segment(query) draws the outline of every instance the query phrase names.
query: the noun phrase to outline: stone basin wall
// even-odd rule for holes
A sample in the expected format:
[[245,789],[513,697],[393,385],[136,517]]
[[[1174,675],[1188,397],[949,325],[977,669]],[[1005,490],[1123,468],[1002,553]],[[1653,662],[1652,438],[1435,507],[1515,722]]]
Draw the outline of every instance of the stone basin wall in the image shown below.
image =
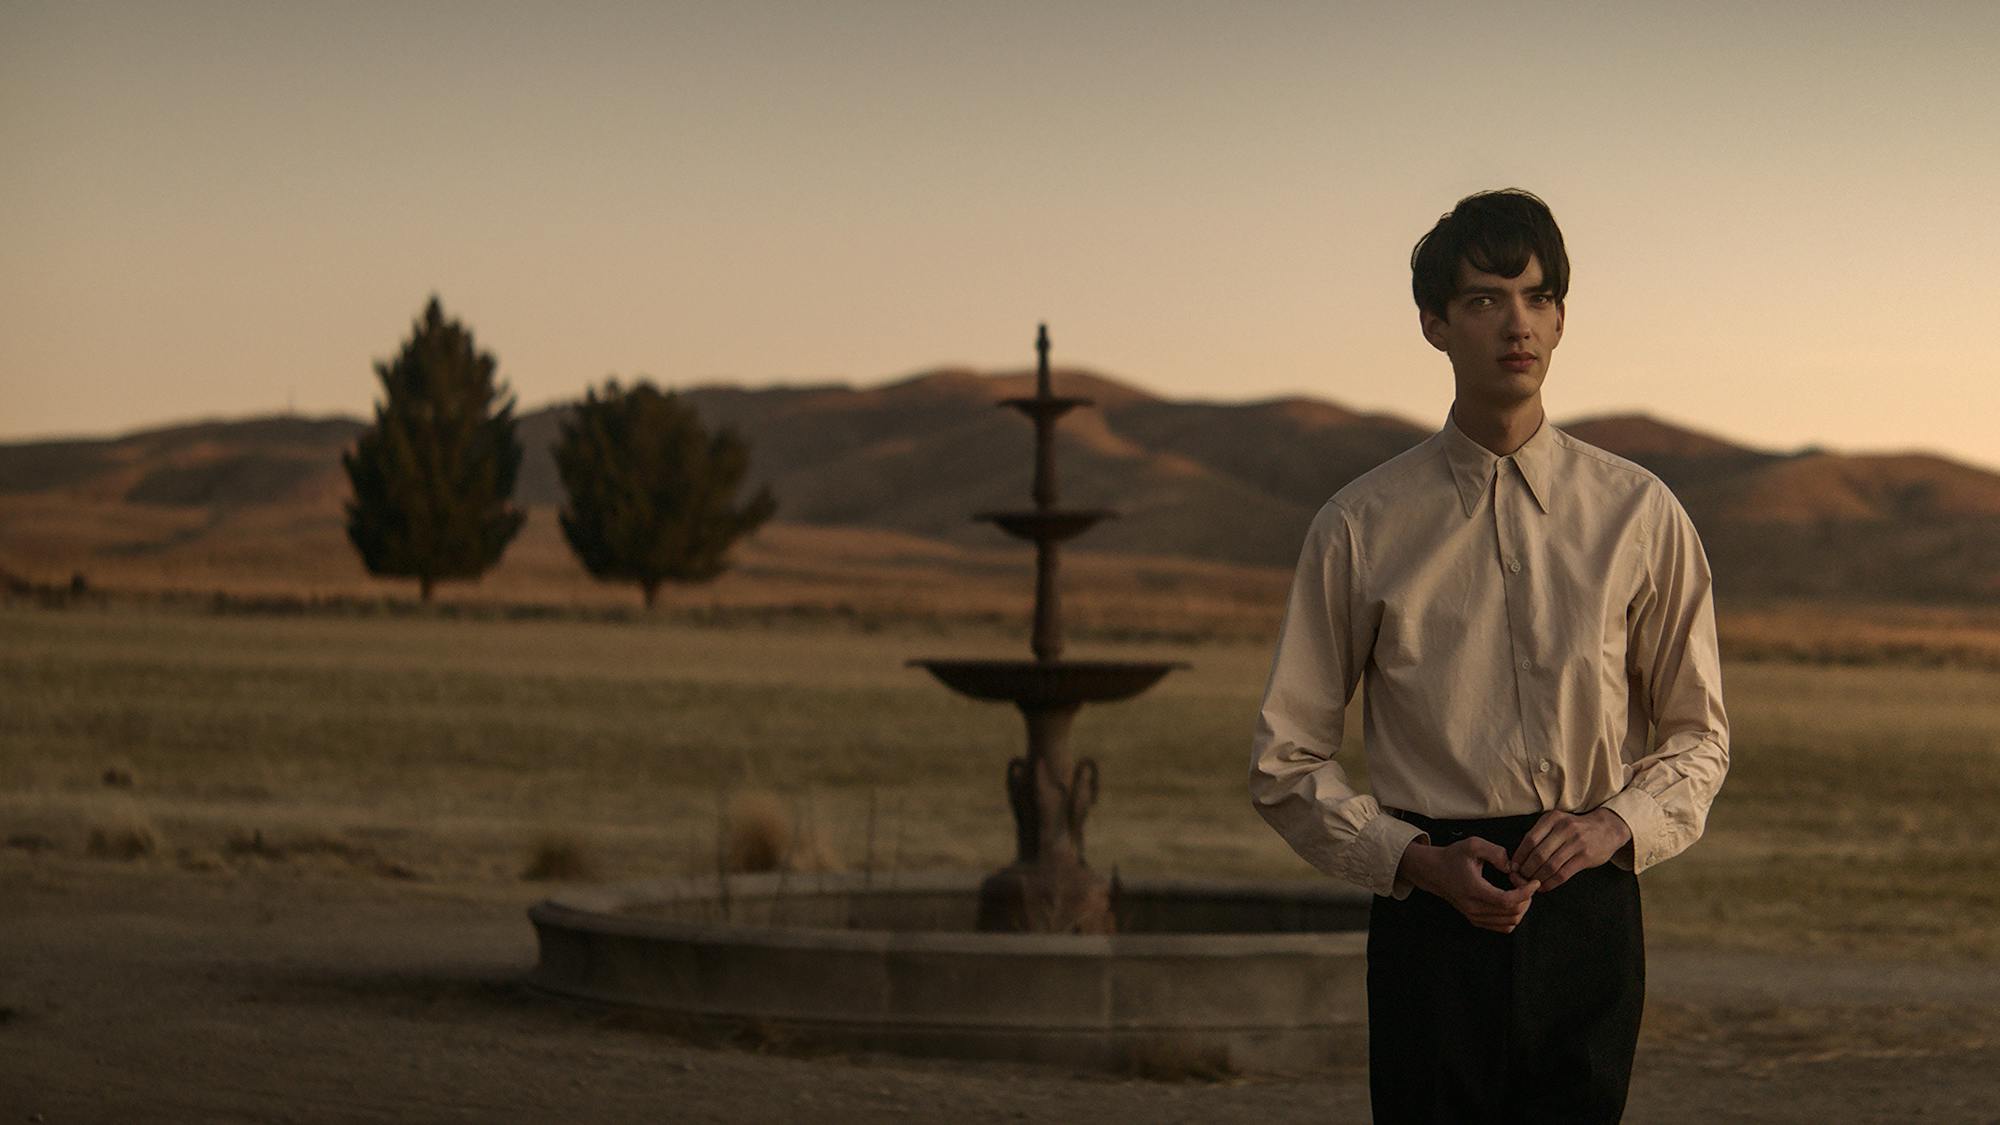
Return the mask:
[[[627,890],[593,907],[668,921],[827,929],[939,932],[976,932],[977,897],[968,898],[966,876],[927,874],[897,878],[847,875],[731,876],[727,895],[715,879],[694,879],[652,884],[663,893],[653,901]],[[1152,880],[1122,887],[1116,913],[1118,934],[1221,934],[1337,932],[1366,929],[1368,897],[1327,884],[1284,881]],[[563,899],[573,905],[587,904],[591,892],[582,890]]]
[[974,931],[978,875],[732,877],[726,896],[713,877],[584,889],[556,896],[530,910],[542,951],[533,982],[549,992],[664,1012],[696,1029],[747,1030],[782,1041],[910,1053],[1022,1059],[1143,1071],[1154,1058],[1196,1059],[1206,1069],[1243,1072],[1302,1071],[1362,1057],[1366,893],[1325,884],[1133,880],[1123,890],[1120,933],[1109,935],[994,934]]

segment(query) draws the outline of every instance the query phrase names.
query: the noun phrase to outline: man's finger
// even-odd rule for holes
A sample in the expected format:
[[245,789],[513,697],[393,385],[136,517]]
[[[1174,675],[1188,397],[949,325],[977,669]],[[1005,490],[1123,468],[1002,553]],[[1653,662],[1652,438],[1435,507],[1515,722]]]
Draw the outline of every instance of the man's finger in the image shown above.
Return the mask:
[[1477,927],[1503,933],[1512,932],[1524,919],[1526,912],[1525,908],[1517,912],[1493,914],[1467,915],[1468,920]]
[[1576,851],[1566,858],[1556,874],[1561,880],[1566,881],[1582,871],[1587,867],[1587,858],[1583,850],[1580,846]]
[[1462,897],[1454,900],[1453,905],[1469,919],[1494,918],[1514,915],[1521,912],[1539,888],[1539,883],[1531,882],[1504,892],[1481,879]]
[[1523,909],[1542,885],[1539,881],[1531,880],[1517,884],[1513,889],[1499,893],[1499,898],[1495,901],[1505,909],[1512,910]]
[[1463,891],[1461,896],[1469,906],[1479,909],[1492,909],[1510,906],[1514,900],[1510,900],[1507,896],[1516,894],[1519,888],[1512,890],[1504,890],[1491,884],[1482,878],[1475,877]]
[[1565,853],[1582,847],[1582,837],[1568,824],[1561,829],[1552,833],[1521,868],[1528,877],[1544,878],[1553,874],[1555,868]]
[[1545,874],[1546,855],[1543,849],[1548,845],[1546,843],[1518,859],[1516,869],[1524,877],[1539,877]]
[[1546,855],[1539,852],[1524,867],[1524,875],[1535,878],[1547,879],[1556,875],[1565,861],[1581,853],[1582,846],[1581,841],[1567,834],[1553,835],[1545,846]]
[[1546,852],[1539,852],[1526,857],[1516,865],[1516,870],[1521,878],[1544,878],[1550,871],[1549,857],[1553,852],[1553,848],[1545,844]]
[[1514,866],[1518,868],[1525,859],[1558,822],[1559,813],[1553,809],[1542,815],[1530,829],[1515,850],[1513,858]]
[[1567,856],[1551,877],[1547,885],[1548,890],[1563,885],[1576,875],[1590,866],[1585,850],[1580,845],[1573,853]]
[[1511,871],[1514,865],[1507,852],[1497,844],[1483,838],[1474,837],[1467,840],[1469,853],[1476,859],[1489,864],[1502,871]]

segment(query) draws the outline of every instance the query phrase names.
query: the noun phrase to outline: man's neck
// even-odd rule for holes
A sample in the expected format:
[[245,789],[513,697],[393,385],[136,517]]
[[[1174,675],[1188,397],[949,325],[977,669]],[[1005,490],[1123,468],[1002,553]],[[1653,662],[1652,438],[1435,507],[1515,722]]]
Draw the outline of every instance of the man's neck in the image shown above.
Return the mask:
[[1509,456],[1527,442],[1543,424],[1544,418],[1540,397],[1536,395],[1519,403],[1503,407],[1484,406],[1461,399],[1454,402],[1450,414],[1453,422],[1467,437],[1498,456]]

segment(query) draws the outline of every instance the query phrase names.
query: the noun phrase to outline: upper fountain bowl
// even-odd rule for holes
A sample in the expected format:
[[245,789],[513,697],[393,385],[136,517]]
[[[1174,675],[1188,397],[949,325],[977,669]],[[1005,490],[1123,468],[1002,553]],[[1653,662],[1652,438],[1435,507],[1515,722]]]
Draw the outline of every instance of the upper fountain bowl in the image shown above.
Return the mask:
[[922,667],[956,692],[981,699],[1043,707],[1122,700],[1143,692],[1173,670],[1190,667],[1184,662],[981,660],[911,660],[909,666]]
[[1117,517],[1117,512],[1102,509],[1094,510],[1057,509],[1040,511],[986,512],[975,514],[974,519],[995,524],[1014,537],[1037,542],[1056,542],[1075,537],[1102,521]]

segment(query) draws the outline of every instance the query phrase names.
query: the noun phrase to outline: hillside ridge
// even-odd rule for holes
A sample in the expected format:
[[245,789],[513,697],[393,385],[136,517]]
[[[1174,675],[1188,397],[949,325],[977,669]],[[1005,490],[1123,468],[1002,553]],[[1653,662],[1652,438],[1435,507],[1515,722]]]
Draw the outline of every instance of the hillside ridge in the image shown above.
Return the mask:
[[[1565,431],[1658,473],[1701,529],[1721,589],[1754,594],[1955,601],[2000,597],[2000,475],[1930,453],[1781,452],[1747,446],[1645,413],[1617,413],[1558,423]],[[1097,409],[1072,412],[1057,431],[1056,458],[1064,505],[1119,510],[1076,549],[1287,568],[1311,513],[1346,482],[1427,437],[1432,426],[1300,395],[1245,402],[1181,401],[1085,368],[1053,371],[1056,393],[1092,398]],[[864,388],[832,383],[752,388],[717,383],[680,391],[712,425],[733,427],[752,445],[754,479],[771,485],[785,523],[875,529],[968,548],[995,547],[996,533],[969,513],[1021,506],[1029,487],[1031,429],[999,400],[1033,392],[1034,373],[937,366]],[[339,529],[347,486],[338,458],[368,423],[362,418],[264,415],[153,426],[114,437],[0,443],[0,566],[48,559],[68,574],[102,554],[192,551],[232,527]],[[516,500],[530,509],[553,509],[563,500],[550,449],[569,407],[559,402],[518,413],[524,460]],[[245,551],[256,557],[282,557],[274,545]]]

